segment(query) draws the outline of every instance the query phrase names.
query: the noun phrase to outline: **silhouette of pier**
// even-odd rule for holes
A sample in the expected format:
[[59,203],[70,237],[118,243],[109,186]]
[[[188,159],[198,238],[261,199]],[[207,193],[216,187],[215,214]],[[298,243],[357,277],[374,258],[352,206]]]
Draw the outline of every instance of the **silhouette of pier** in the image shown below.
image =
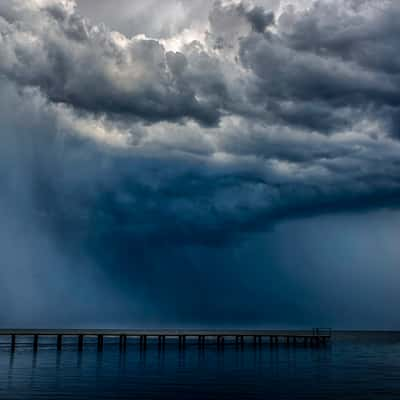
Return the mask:
[[98,352],[104,350],[104,338],[113,338],[117,340],[121,351],[126,351],[129,337],[136,339],[135,343],[139,346],[144,351],[149,343],[156,344],[161,348],[165,348],[166,343],[177,343],[181,350],[187,345],[196,345],[202,348],[213,345],[219,348],[229,345],[240,347],[247,345],[258,347],[265,345],[276,346],[280,345],[313,347],[324,346],[331,340],[332,333],[330,329],[314,329],[307,331],[269,330],[153,330],[101,330],[97,329],[81,330],[77,329],[61,330],[37,330],[14,329],[8,330],[0,329],[0,337],[9,337],[11,349],[15,349],[18,343],[18,337],[31,337],[33,350],[38,351],[41,338],[50,337],[56,338],[55,344],[58,351],[62,350],[64,338],[77,337],[76,344],[79,351],[83,351],[86,338],[96,338]]

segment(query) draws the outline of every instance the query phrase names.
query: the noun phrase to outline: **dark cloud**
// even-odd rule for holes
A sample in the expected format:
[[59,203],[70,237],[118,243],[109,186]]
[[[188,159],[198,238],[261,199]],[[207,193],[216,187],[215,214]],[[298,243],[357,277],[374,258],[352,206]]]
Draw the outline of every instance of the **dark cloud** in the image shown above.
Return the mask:
[[[214,105],[213,95],[208,97],[208,85],[202,88],[201,80],[195,82],[196,88],[192,87],[189,81],[182,85],[180,77],[175,75],[176,70],[169,68],[164,47],[156,40],[137,40],[129,41],[121,36],[120,38],[103,27],[93,26],[77,15],[72,7],[68,8],[61,3],[49,5],[38,10],[40,14],[40,24],[36,25],[37,19],[29,13],[21,15],[25,23],[20,31],[20,25],[10,24],[3,20],[3,30],[2,51],[5,55],[1,64],[2,74],[22,85],[39,87],[51,102],[68,104],[76,108],[97,113],[124,114],[151,122],[166,120],[178,121],[187,118],[193,119],[204,125],[212,125],[217,123],[220,115],[220,104]],[[25,35],[26,40],[18,41],[19,35]],[[218,83],[223,87],[223,82]]]
[[274,14],[271,12],[266,12],[263,7],[257,6],[258,7],[253,7],[249,10],[243,9],[244,14],[251,24],[255,32],[261,33],[265,32],[266,28],[271,25],[274,21]]
[[[62,271],[76,264],[85,265],[85,271],[102,270],[111,287],[119,288],[130,300],[132,290],[139,294],[129,306],[144,302],[149,315],[152,307],[176,310],[175,319],[191,320],[190,314],[194,309],[201,320],[230,320],[235,311],[243,321],[261,320],[267,314],[243,303],[231,293],[250,293],[256,284],[255,304],[261,306],[267,298],[290,315],[290,309],[313,312],[305,285],[298,287],[279,270],[280,261],[271,244],[270,277],[264,276],[265,293],[253,278],[247,286],[238,260],[249,256],[245,239],[258,231],[269,231],[281,221],[340,212],[363,212],[384,207],[398,208],[400,192],[400,144],[398,140],[399,90],[396,55],[389,57],[396,42],[397,28],[393,22],[399,10],[394,3],[386,3],[378,10],[370,5],[375,2],[319,1],[305,11],[288,8],[274,13],[257,5],[218,1],[210,8],[207,33],[190,32],[197,40],[170,37],[154,39],[130,38],[79,16],[72,0],[27,0],[0,2],[0,102],[1,134],[0,161],[1,207],[7,210],[7,225],[18,216],[14,231],[15,241],[28,225],[34,227],[23,244],[29,255],[29,242],[44,252],[43,258],[35,250],[35,260],[54,264],[59,256]],[[218,291],[225,299],[220,306],[209,312]],[[301,300],[295,305],[281,294],[285,289]],[[232,262],[238,268],[231,281],[225,280]],[[281,321],[278,312],[269,315],[275,321]],[[239,258],[227,254],[239,248]],[[31,264],[25,259],[19,262],[28,269]],[[246,266],[257,269],[250,260]],[[8,232],[0,227],[0,236]]]
[[[397,67],[397,58],[392,56],[396,47],[397,27],[395,15],[400,12],[399,7],[390,5],[380,11],[368,8],[369,2],[359,4],[356,13],[352,3],[347,0],[338,8],[330,2],[317,2],[306,12],[297,12],[289,8],[280,15],[275,29],[269,29],[274,22],[274,14],[258,6],[216,2],[210,13],[210,29],[207,40],[217,52],[212,52],[199,42],[193,42],[174,55],[158,40],[128,39],[101,26],[95,26],[76,13],[73,3],[49,3],[36,10],[20,14],[24,25],[3,21],[3,51],[5,55],[1,65],[2,73],[22,85],[39,87],[51,102],[68,104],[75,108],[110,116],[114,114],[131,119],[140,119],[150,123],[169,121],[183,122],[192,119],[205,126],[217,125],[223,116],[229,114],[247,116],[328,133],[351,127],[358,121],[353,117],[365,114],[376,120],[387,114],[392,128],[387,131],[396,134],[397,109],[399,105]],[[244,75],[238,65],[238,60],[248,71]],[[8,10],[4,15],[10,15],[13,11]],[[39,14],[41,23],[37,24]]]
[[[351,207],[355,198],[362,209],[379,198],[385,205],[385,197],[391,205],[399,191],[397,145],[386,135],[395,132],[398,96],[395,81],[385,70],[367,69],[356,54],[356,40],[347,29],[357,18],[359,31],[365,30],[363,37],[370,38],[376,32],[383,36],[383,12],[373,13],[369,9],[356,15],[350,3],[340,13],[331,2],[318,2],[305,12],[288,9],[281,14],[275,29],[268,30],[274,20],[273,15],[262,8],[249,5],[216,2],[211,10],[209,40],[221,38],[225,45],[215,51],[198,42],[183,45],[180,52],[169,51],[157,40],[130,39],[91,24],[76,13],[73,1],[53,1],[17,11],[10,5],[8,15],[14,14],[14,20],[3,20],[1,47],[4,55],[1,66],[5,79],[14,81],[17,88],[38,88],[36,96],[58,124],[78,134],[63,138],[63,155],[85,154],[81,169],[88,172],[77,179],[73,176],[77,166],[50,156],[47,165],[37,162],[35,178],[38,201],[44,209],[55,208],[54,215],[64,215],[65,208],[79,219],[88,212],[105,235],[118,229],[133,238],[152,235],[178,241],[218,242],[254,225],[254,221],[262,221],[261,225],[280,216],[342,208]],[[86,143],[84,150],[78,146],[81,134],[95,137],[100,130],[104,140],[123,142],[123,147],[109,156]],[[342,40],[350,42],[353,50],[338,54],[339,45],[321,45],[327,28],[347,34]],[[55,169],[72,171],[67,184],[60,185],[51,172]],[[313,25],[320,33],[314,41],[302,39]],[[45,127],[46,146],[52,146],[51,127]],[[99,172],[94,173],[93,162],[106,166]],[[74,186],[82,180],[90,183],[87,188]],[[66,191],[70,197],[67,205],[61,199]]]

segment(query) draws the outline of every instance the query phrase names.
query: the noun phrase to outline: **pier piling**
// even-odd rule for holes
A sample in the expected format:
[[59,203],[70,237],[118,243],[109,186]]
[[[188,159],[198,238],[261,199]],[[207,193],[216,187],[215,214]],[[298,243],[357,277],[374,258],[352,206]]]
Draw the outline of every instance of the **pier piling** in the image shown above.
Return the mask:
[[78,338],[78,349],[79,351],[83,351],[84,340],[84,336],[83,335],[79,335]]
[[16,335],[11,335],[11,350],[14,351],[15,351],[16,345]]
[[98,335],[97,338],[97,350],[100,352],[104,351],[103,350],[104,343],[104,339],[103,335]]
[[35,334],[33,338],[33,350],[36,352],[38,350],[39,340],[39,335],[37,334]]
[[62,350],[62,336],[63,335],[59,334],[57,336],[57,350],[60,351]]

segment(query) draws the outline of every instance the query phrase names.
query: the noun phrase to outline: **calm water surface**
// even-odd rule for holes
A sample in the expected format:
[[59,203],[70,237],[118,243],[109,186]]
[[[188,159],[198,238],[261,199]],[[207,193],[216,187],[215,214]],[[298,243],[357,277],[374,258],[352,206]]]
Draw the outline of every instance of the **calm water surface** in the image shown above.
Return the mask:
[[400,334],[347,334],[337,334],[331,345],[321,349],[276,347],[272,348],[266,345],[261,349],[255,349],[249,344],[242,349],[227,345],[222,352],[212,345],[202,350],[189,343],[184,351],[179,351],[176,344],[167,344],[165,351],[159,351],[157,344],[149,344],[146,352],[141,352],[134,342],[129,343],[127,352],[120,352],[117,343],[111,339],[106,342],[103,353],[97,352],[95,343],[88,340],[82,353],[77,352],[75,339],[69,339],[61,352],[57,352],[51,339],[41,339],[39,352],[33,353],[30,338],[20,338],[15,353],[10,352],[9,346],[3,341],[0,345],[0,399],[18,399],[236,399],[400,399]]

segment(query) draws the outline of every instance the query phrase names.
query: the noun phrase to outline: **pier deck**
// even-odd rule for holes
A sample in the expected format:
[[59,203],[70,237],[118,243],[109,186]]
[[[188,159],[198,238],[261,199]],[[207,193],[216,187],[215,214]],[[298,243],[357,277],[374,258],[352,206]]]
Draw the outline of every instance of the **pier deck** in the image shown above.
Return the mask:
[[0,337],[10,337],[10,344],[13,349],[17,346],[17,337],[32,337],[32,345],[34,350],[39,349],[39,337],[57,337],[56,344],[58,350],[62,350],[63,340],[64,337],[76,337],[78,349],[83,350],[85,337],[97,337],[97,350],[102,351],[104,344],[104,338],[118,338],[121,350],[125,350],[127,346],[128,338],[137,338],[139,346],[143,349],[147,348],[148,339],[156,339],[158,345],[164,347],[167,340],[171,341],[178,342],[180,348],[184,347],[187,343],[187,339],[201,347],[213,344],[222,347],[228,344],[234,344],[237,346],[243,346],[247,343],[251,343],[255,346],[260,346],[264,344],[277,345],[281,344],[292,345],[318,346],[325,345],[331,340],[331,329],[315,329],[307,331],[267,330],[173,330],[166,329],[164,330],[133,330],[91,329],[67,329],[63,330],[55,329],[0,329]]

